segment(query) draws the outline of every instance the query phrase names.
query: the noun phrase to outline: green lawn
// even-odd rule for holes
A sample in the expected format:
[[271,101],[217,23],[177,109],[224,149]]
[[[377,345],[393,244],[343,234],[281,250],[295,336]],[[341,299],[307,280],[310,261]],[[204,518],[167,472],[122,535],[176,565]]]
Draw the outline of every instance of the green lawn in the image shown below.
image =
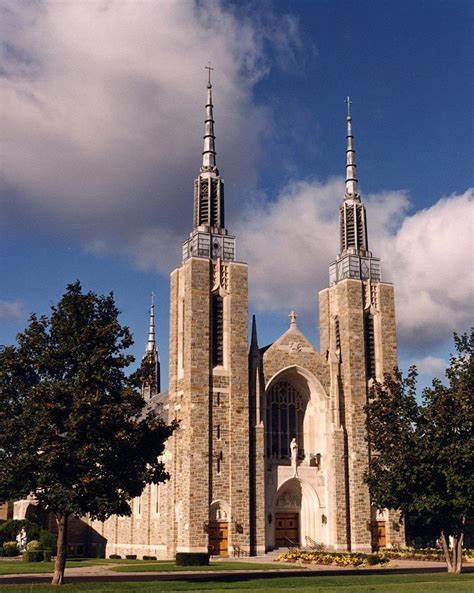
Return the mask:
[[221,561],[213,562],[208,566],[176,566],[174,562],[165,561],[157,562],[151,562],[135,561],[135,563],[117,566],[111,569],[116,572],[139,572],[162,571],[198,571],[235,570],[259,570],[291,569],[293,568],[300,569],[303,567],[296,565],[289,565],[285,563],[279,563],[278,565],[267,563],[243,562]]
[[[53,571],[54,566],[54,562],[34,562],[12,561],[0,561],[0,575],[37,573],[48,573]],[[112,560],[102,559],[90,559],[86,560],[75,560],[67,561],[67,567],[91,566],[99,564],[107,564],[117,562]]]
[[[121,572],[139,572],[162,571],[184,571],[195,570],[199,571],[234,570],[270,570],[276,567],[268,563],[233,562],[223,561],[211,562],[211,566],[183,567],[177,567],[174,562],[166,561],[152,561],[117,559],[113,560],[100,558],[102,559],[67,560],[66,568],[81,567],[109,564],[114,564],[118,565],[111,570]],[[16,562],[0,561],[0,575],[7,575],[37,573],[53,573],[54,562],[38,562],[28,563],[21,561]],[[282,569],[293,568],[302,568],[299,566],[288,565],[283,563],[280,565]]]
[[[472,593],[474,589],[474,575],[424,574],[426,575],[381,575],[297,577],[262,579],[252,578],[248,580],[226,583],[177,581],[173,582],[109,583],[83,583],[63,586],[60,590],[66,593],[148,593],[182,592],[217,593],[230,591],[234,593],[254,591],[261,593],[272,593],[285,590],[294,593]],[[42,593],[58,591],[58,588],[47,585],[5,585],[0,588],[2,593]]]

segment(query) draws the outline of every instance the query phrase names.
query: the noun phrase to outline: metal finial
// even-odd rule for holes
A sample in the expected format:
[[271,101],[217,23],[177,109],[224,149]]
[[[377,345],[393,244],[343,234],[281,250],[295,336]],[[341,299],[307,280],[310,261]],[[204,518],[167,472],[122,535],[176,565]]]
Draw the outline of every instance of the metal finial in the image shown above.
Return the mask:
[[350,118],[351,118],[351,108],[352,102],[349,96],[347,96],[345,101],[347,105],[347,117]]
[[204,66],[206,67],[204,68],[208,70],[208,88],[210,88],[212,87],[211,80],[211,71],[212,71],[215,69],[211,67],[211,62],[208,62],[208,66]]
[[149,294],[151,294],[151,305],[153,308],[154,304],[154,300],[155,294],[153,291]]

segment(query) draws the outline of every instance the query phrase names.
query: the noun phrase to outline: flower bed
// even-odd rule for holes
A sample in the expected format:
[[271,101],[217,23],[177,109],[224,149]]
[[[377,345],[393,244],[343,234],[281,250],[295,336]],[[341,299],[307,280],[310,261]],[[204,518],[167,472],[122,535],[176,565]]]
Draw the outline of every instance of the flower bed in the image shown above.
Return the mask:
[[376,554],[352,553],[335,552],[316,550],[301,550],[295,548],[279,555],[277,560],[285,562],[296,562],[312,564],[317,564],[341,566],[372,566],[384,564],[388,562],[389,558],[384,558]]
[[[438,548],[416,548],[406,547],[408,548],[382,550],[378,555],[388,560],[395,559],[413,560],[430,561],[438,561],[445,562],[445,556],[443,550]],[[474,550],[467,549],[463,551],[463,558],[467,561],[473,561],[474,555]]]

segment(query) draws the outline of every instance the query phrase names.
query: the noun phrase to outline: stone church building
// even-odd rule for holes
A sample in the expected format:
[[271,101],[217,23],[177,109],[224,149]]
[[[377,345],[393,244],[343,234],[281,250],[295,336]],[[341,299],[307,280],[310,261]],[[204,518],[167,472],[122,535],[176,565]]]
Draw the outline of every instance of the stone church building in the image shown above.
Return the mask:
[[208,84],[202,165],[194,184],[194,208],[191,233],[183,244],[182,264],[170,274],[169,392],[160,394],[159,362],[154,333],[154,308],[152,304],[147,352],[155,360],[156,378],[142,389],[150,407],[167,420],[178,419],[181,424],[167,443],[163,458],[171,479],[166,483],[148,486],[140,497],[134,500],[132,517],[115,516],[103,523],[84,520],[90,529],[83,547],[91,553],[151,555],[167,559],[180,552],[210,552],[224,556],[236,553],[262,554],[275,548],[296,545],[304,547],[320,543],[333,550],[369,551],[380,546],[404,545],[404,530],[397,513],[375,511],[362,477],[368,465],[364,407],[371,382],[392,371],[397,362],[397,349],[393,285],[382,282],[380,262],[369,249],[366,210],[359,194],[350,109],[348,101],[346,183],[340,207],[340,252],[329,266],[329,286],[319,294],[320,351],[300,332],[295,312],[290,313],[288,330],[267,347],[259,347],[256,322],[253,317],[250,344],[248,338],[248,266],[236,258],[235,237],[226,230],[224,214],[224,184],[216,164],[212,87]]

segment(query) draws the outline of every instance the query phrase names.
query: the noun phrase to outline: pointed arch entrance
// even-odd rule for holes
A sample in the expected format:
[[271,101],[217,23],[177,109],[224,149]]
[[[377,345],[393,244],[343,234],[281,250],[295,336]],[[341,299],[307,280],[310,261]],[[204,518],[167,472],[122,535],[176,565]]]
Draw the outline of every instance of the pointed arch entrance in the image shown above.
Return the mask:
[[290,546],[305,546],[308,537],[315,541],[321,541],[320,525],[320,501],[313,487],[298,478],[291,478],[282,484],[275,495],[274,509],[275,523],[275,547]]

